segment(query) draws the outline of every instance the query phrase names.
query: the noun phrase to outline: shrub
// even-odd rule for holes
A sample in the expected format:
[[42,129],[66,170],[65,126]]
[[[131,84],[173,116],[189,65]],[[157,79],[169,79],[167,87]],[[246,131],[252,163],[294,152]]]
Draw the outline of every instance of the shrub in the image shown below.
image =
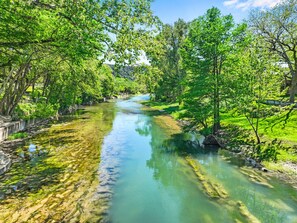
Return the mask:
[[23,132],[17,132],[19,133],[14,133],[8,136],[8,140],[12,140],[17,139],[25,138],[29,135],[27,133]]
[[277,152],[281,149],[284,149],[283,145],[282,147],[282,142],[277,140],[278,139],[274,139],[273,141],[266,143],[268,142],[264,142],[256,145],[254,148],[253,158],[259,159],[257,160],[262,161],[272,161],[276,162],[277,160],[277,156],[281,153]]

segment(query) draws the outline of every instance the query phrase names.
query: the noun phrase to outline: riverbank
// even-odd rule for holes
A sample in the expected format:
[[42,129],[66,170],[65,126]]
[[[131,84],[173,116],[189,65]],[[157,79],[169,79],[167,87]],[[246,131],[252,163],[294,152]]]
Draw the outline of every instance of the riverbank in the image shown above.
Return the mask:
[[[282,131],[277,130],[273,131],[268,129],[267,126],[262,127],[260,132],[264,140],[268,144],[275,139],[282,140],[281,147],[276,149],[276,160],[271,160],[258,162],[253,158],[251,153],[255,150],[251,145],[250,141],[253,139],[253,134],[246,120],[242,117],[231,116],[226,114],[222,114],[222,128],[220,140],[224,142],[222,148],[223,149],[230,152],[234,157],[240,160],[239,162],[255,168],[265,172],[266,176],[275,177],[297,188],[297,134],[296,129],[294,126],[294,121],[297,117],[297,112],[294,112],[288,122],[284,129],[282,126]],[[193,127],[189,128],[189,121],[180,118],[185,111],[181,109],[177,103],[166,103],[151,101],[142,102],[142,104],[150,108],[149,110],[169,115],[179,122],[181,128],[194,130],[203,134],[208,131]],[[278,125],[274,128],[277,129]]]
[[[13,163],[17,162],[20,158],[16,151],[17,147],[22,146],[30,139],[36,135],[46,130],[50,126],[51,118],[48,119],[40,120],[32,122],[28,122],[28,124],[22,124],[21,126],[22,121],[16,121],[11,124],[7,123],[5,128],[2,128],[5,133],[2,137],[0,143],[0,175],[8,171]],[[10,125],[14,128],[9,128]],[[27,122],[22,122],[25,123]]]
[[80,107],[76,105],[70,107],[65,111],[57,116],[53,116],[46,118],[39,119],[25,120],[8,121],[1,124],[0,128],[2,131],[0,143],[0,151],[3,155],[0,158],[0,163],[2,163],[0,170],[0,175],[8,171],[12,164],[19,161],[20,157],[21,158],[17,152],[17,148],[26,145],[24,144],[37,135],[43,133],[41,132],[47,131],[50,126],[64,119],[70,115],[68,114],[74,114]]

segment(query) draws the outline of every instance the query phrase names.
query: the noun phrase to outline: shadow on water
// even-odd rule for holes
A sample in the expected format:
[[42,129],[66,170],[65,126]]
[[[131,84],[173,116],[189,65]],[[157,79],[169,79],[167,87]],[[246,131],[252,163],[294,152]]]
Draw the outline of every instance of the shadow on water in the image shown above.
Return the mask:
[[200,138],[200,137],[190,133],[179,133],[177,134],[172,134],[170,138],[165,140],[162,144],[162,149],[167,152],[174,152],[181,156],[186,156],[192,154],[201,154],[218,153],[219,149],[219,147],[215,146],[206,146],[202,145]]
[[[228,162],[222,159],[220,150],[215,147],[202,147],[198,136],[191,134],[184,134],[177,130],[172,132],[167,130],[168,120],[165,120],[165,124],[156,121],[156,118],[164,118],[161,114],[140,122],[136,123],[136,132],[143,136],[150,137],[151,154],[149,159],[146,161],[146,165],[153,173],[153,178],[157,181],[169,191],[179,197],[178,203],[179,209],[178,219],[170,219],[174,222],[194,222],[193,219],[197,222],[231,222],[236,219],[242,222],[293,222],[297,219],[296,212],[296,190],[293,189],[274,179],[270,179],[252,169],[245,168],[242,161],[231,156],[227,158]],[[212,191],[224,191],[223,197],[219,198],[212,197]],[[203,193],[200,199],[198,194]]]

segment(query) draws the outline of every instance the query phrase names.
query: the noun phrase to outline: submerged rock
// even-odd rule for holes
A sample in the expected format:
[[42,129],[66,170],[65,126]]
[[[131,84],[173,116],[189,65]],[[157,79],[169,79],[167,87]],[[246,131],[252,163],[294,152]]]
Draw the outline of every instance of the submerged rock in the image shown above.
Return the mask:
[[240,201],[238,201],[237,204],[237,206],[241,215],[249,222],[252,223],[260,223],[261,221],[254,216],[254,215],[250,213],[247,207]]
[[190,167],[191,167],[194,173],[198,179],[200,181],[205,192],[209,197],[216,199],[224,199],[228,197],[228,194],[222,186],[208,178],[206,176],[203,172],[202,170],[202,166],[197,162],[189,156],[188,155],[185,159]]

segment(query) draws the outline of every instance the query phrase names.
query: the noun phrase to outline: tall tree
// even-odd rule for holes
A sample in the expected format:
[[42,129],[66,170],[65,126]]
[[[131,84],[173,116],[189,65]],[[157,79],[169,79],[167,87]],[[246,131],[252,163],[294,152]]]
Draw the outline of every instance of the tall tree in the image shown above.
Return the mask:
[[172,25],[165,24],[157,38],[161,45],[160,53],[156,58],[149,54],[149,58],[151,59],[151,65],[157,69],[161,72],[160,81],[159,79],[158,84],[154,90],[154,93],[157,100],[168,101],[173,102],[180,99],[183,91],[182,79],[183,80],[185,76],[185,70],[181,66],[181,57],[179,51],[187,33],[187,23],[181,19],[180,19]]
[[[189,33],[182,50],[183,62],[184,66],[188,73],[188,77],[189,85],[185,93],[185,107],[190,111],[194,111],[199,108],[199,115],[193,118],[200,123],[205,123],[212,115],[212,130],[213,134],[217,133],[220,127],[220,115],[221,97],[224,86],[222,85],[224,77],[225,63],[228,58],[228,55],[232,54],[241,40],[242,34],[247,26],[243,25],[235,27],[232,16],[230,15],[222,16],[218,8],[214,8],[209,9],[206,14],[193,21],[190,26]],[[192,112],[189,116],[194,116],[198,113]]]
[[277,53],[281,57],[279,62],[283,62],[288,65],[290,72],[290,77],[291,81],[290,86],[290,97],[289,101],[293,104],[295,100],[295,96],[297,92],[297,24],[296,20],[297,16],[297,0],[286,0],[276,6],[270,10],[266,11],[253,11],[250,16],[249,22],[255,33],[264,39],[268,44],[269,49],[273,52]]

